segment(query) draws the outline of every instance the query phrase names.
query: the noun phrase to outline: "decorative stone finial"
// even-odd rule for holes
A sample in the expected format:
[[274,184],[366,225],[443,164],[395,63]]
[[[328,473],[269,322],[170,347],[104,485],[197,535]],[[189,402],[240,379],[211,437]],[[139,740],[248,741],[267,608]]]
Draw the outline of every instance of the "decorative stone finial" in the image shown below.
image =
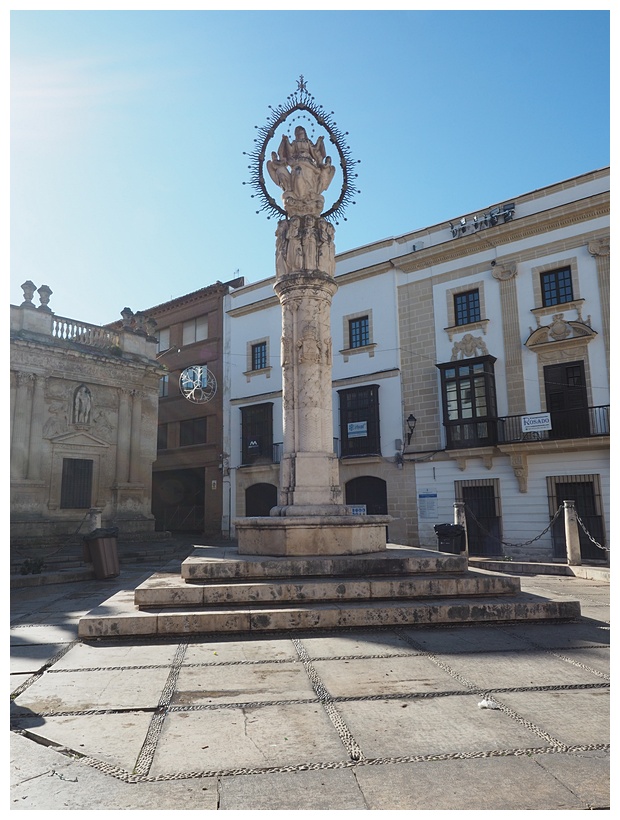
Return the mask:
[[24,301],[20,307],[25,308],[32,308],[36,307],[32,304],[33,295],[36,290],[36,285],[30,280],[28,280],[22,284],[21,287],[24,293]]
[[47,285],[43,285],[38,288],[38,292],[40,299],[40,304],[38,310],[45,312],[52,312],[48,305],[53,291]]

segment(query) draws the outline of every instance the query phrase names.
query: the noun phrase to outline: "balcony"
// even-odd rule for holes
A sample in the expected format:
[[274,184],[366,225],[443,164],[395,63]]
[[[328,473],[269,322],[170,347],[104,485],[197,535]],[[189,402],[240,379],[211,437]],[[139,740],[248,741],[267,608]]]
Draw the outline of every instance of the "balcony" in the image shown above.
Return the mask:
[[[497,445],[541,441],[552,441],[610,436],[609,405],[549,412],[550,429],[533,429],[533,422],[548,414],[544,412],[533,414],[523,414],[469,422],[462,420],[446,425],[447,443],[447,450]],[[530,419],[530,425],[525,420]]]

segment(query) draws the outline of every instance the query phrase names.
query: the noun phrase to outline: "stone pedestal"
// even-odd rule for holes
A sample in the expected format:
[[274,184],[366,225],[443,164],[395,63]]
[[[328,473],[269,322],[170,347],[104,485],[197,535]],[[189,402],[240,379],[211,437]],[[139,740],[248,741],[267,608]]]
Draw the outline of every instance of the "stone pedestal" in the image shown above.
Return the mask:
[[239,519],[236,523],[239,553],[270,556],[307,556],[350,555],[386,551],[386,529],[390,516],[314,515],[296,515],[289,517],[268,517]]

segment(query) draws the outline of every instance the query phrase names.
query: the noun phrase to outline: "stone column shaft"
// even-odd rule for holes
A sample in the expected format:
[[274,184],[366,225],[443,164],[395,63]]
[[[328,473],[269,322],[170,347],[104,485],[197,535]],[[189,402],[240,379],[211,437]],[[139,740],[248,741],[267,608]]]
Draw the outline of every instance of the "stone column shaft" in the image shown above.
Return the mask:
[[125,389],[120,392],[118,421],[117,442],[117,455],[116,478],[118,484],[126,484],[129,480],[129,459],[131,414],[129,402],[130,398],[129,394]]
[[21,372],[17,372],[17,386],[15,402],[13,433],[11,443],[11,479],[16,480],[24,480],[27,476],[27,462],[30,439],[30,428],[32,409],[32,397],[33,375]]

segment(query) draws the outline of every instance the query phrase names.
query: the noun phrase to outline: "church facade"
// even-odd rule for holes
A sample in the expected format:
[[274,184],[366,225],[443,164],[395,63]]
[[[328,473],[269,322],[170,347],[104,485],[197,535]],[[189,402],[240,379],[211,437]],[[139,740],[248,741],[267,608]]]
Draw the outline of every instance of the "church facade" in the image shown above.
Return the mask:
[[[152,324],[125,308],[122,327],[115,331],[55,315],[49,307],[50,288],[27,282],[22,285],[25,299],[21,306],[11,306],[11,501],[11,544],[17,547],[73,545],[99,521],[103,527],[118,527],[120,538],[150,538],[155,528],[151,509],[152,466],[156,456],[156,447],[159,381],[165,370],[155,360],[156,339],[152,335]],[[36,291],[42,301],[38,307],[32,303]]]

